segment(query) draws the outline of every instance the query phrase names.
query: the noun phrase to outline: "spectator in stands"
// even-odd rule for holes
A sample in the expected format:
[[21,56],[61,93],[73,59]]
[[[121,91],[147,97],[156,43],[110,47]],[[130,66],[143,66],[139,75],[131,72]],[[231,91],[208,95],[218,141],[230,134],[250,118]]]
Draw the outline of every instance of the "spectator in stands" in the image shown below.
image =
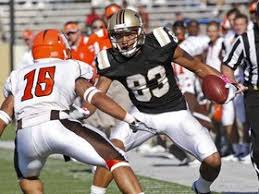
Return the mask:
[[[192,56],[194,56],[198,57],[199,54],[200,60],[201,60],[205,49],[208,47],[209,40],[208,36],[202,35],[200,33],[200,25],[198,21],[194,19],[187,21],[187,33],[186,42],[189,44],[186,44],[188,48],[188,52],[189,50],[192,54]],[[194,45],[196,46],[191,46]],[[189,43],[190,42],[192,43]]]
[[233,29],[235,33],[236,37],[247,31],[248,23],[248,17],[246,15],[239,13],[241,14],[236,15],[235,20],[234,18]]
[[96,19],[92,22],[91,29],[92,34],[93,33],[98,31],[102,29],[106,29],[106,22],[104,20],[100,18],[101,19]]
[[175,21],[175,22],[172,27],[172,30],[177,38],[179,43],[180,43],[185,40],[186,30],[185,26],[183,22],[184,21]]
[[[175,63],[172,63],[177,83],[182,93],[183,93],[188,104],[188,108],[192,113],[199,121],[202,125],[209,129],[213,129],[211,120],[208,115],[209,112],[207,107],[208,100],[205,99],[201,91],[201,87],[199,79],[193,73],[181,66]],[[192,56],[199,60],[199,56],[203,51],[204,49],[200,47],[202,41],[200,36],[195,36],[189,37],[186,41],[185,36],[185,27],[183,22],[178,22],[173,23],[173,31],[177,38],[179,42],[179,46],[189,53]],[[177,158],[181,161],[180,165],[198,165],[199,163],[195,158],[185,152],[181,151],[179,148],[172,144],[169,149],[170,153],[171,153]]]
[[198,21],[194,19],[190,20],[187,24],[187,28],[188,36],[198,36],[200,31],[200,26]]
[[91,11],[90,14],[87,15],[85,21],[85,25],[87,29],[91,27],[92,23],[95,19],[99,19],[100,17],[96,12],[95,7],[91,7]]
[[256,21],[256,14],[255,16],[256,11],[256,7],[258,0],[252,0],[249,4],[249,5],[250,21],[247,28],[248,30],[253,29],[254,24]]
[[69,21],[64,24],[64,32],[68,40],[68,42],[71,48],[71,58],[82,61],[91,65],[93,65],[92,62],[94,59],[94,53],[90,48],[88,44],[88,37],[83,35],[81,32],[80,26],[79,25],[77,21]]
[[145,5],[141,4],[138,6],[138,11],[140,16],[141,16],[144,26],[144,28],[145,32],[149,32],[149,14],[145,9]]
[[34,63],[33,60],[31,48],[32,48],[32,43],[34,36],[34,35],[31,29],[27,29],[23,30],[22,34],[22,38],[26,46],[26,50],[24,54],[23,55],[21,63],[22,66],[27,65],[32,65]]
[[[207,64],[216,69],[221,72],[221,67],[222,61],[226,51],[225,49],[224,40],[220,35],[220,24],[214,21],[211,21],[207,26],[207,33],[210,39],[209,45],[207,51],[206,60],[206,64]],[[229,156],[223,159],[227,160],[233,160],[237,161],[238,159],[234,156],[236,156],[238,146],[237,145],[237,139],[233,140],[232,135],[233,131],[233,127],[235,114],[233,101],[230,102],[222,105],[222,117],[220,122],[222,125],[226,134],[229,143],[226,151],[225,150],[221,152],[221,156],[223,157],[225,156]],[[222,133],[218,133],[219,136]],[[220,128],[217,130],[220,131]]]
[[240,14],[240,11],[236,8],[231,8],[226,14],[224,24],[223,22],[222,27],[225,31],[224,38],[224,43],[226,48],[226,52],[228,52],[231,48],[231,46],[235,39],[235,34],[233,28],[234,22],[234,18],[235,20],[236,15]]

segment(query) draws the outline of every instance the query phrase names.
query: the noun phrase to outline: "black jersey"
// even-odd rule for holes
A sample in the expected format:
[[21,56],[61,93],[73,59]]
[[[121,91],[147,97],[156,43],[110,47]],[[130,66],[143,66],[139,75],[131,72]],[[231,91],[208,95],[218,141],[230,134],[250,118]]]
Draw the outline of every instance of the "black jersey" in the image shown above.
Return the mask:
[[117,50],[111,49],[101,51],[98,55],[97,60],[97,70],[99,75],[107,77],[112,80],[118,80],[125,86],[129,93],[129,96],[132,102],[141,112],[150,113],[160,113],[172,111],[176,111],[186,109],[186,104],[183,96],[176,83],[171,64],[174,52],[177,46],[175,37],[165,28],[157,28],[151,33],[146,35],[145,44],[142,46],[140,51],[133,56],[129,58],[122,56]]

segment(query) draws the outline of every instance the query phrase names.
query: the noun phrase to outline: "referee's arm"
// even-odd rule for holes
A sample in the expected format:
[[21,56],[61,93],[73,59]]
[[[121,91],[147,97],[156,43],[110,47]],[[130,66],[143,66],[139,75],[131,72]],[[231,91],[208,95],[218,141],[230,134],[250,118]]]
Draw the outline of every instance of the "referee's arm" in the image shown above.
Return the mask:
[[[223,60],[222,66],[221,67],[222,73],[232,80],[235,80],[234,72],[236,68],[244,62],[244,58],[245,58],[244,54],[245,54],[243,42],[241,36],[239,36],[233,44],[230,51],[227,53]],[[242,85],[243,84],[238,84],[237,86],[240,92],[244,91],[247,88]]]

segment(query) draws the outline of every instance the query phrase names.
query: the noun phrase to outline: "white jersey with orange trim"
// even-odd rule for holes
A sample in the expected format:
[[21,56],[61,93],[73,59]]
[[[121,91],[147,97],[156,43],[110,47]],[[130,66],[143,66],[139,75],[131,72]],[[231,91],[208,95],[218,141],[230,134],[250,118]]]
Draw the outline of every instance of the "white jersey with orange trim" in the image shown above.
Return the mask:
[[[183,67],[177,64],[173,63],[172,63],[175,75],[176,75],[178,85],[182,92],[183,93],[188,92],[194,94],[195,94],[195,87],[196,79],[197,79],[194,73]],[[208,44],[208,37],[204,36],[191,36],[182,42],[181,42],[179,46],[189,54],[194,57],[203,53],[206,48],[207,48]]]
[[180,47],[190,54],[191,56],[195,56],[200,55],[207,49],[208,45],[208,44],[210,40],[208,36],[188,36],[180,45]]
[[37,115],[43,114],[44,112],[48,112],[51,110],[67,110],[74,100],[76,95],[74,90],[75,88],[75,80],[81,77],[90,80],[93,75],[93,69],[88,65],[80,61],[74,60],[65,60],[57,59],[51,58],[53,59],[41,59],[36,61],[34,65],[26,66],[12,72],[6,82],[4,88],[4,92],[5,96],[13,93],[14,99],[14,105],[15,115],[16,119],[35,117]]
[[[214,45],[210,44],[208,48],[207,56],[206,60],[206,64],[218,70],[219,71],[221,71],[221,68],[222,60],[225,54],[226,50],[226,48],[224,44],[224,38],[218,38]],[[235,116],[233,103],[232,101],[226,104],[223,104],[222,120],[223,127],[224,126],[232,125],[234,122],[234,116]]]
[[[194,73],[183,67],[177,64],[173,63],[172,64],[176,77],[177,83],[180,89],[183,94],[187,92],[193,94],[197,96],[197,99],[200,104],[206,104],[207,102],[202,92],[200,83],[199,79]],[[194,57],[201,54],[207,49],[208,45],[208,37],[204,36],[197,36],[199,37],[194,36],[190,36],[180,44],[180,48],[184,49],[187,53]]]
[[221,37],[216,40],[215,44],[210,43],[207,50],[206,64],[207,64],[219,71],[221,71],[221,68],[222,60],[224,56],[226,51],[225,52],[224,39]]
[[186,92],[190,93],[195,94],[194,84],[196,77],[194,73],[183,67],[175,63],[172,63],[173,68],[174,72],[175,76],[176,74],[176,79],[178,86],[183,94]]

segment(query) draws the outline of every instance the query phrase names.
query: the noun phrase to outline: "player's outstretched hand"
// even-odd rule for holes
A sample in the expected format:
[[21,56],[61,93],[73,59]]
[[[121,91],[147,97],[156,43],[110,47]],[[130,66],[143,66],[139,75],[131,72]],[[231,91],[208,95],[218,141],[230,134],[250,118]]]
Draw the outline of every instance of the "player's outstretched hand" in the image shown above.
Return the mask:
[[83,119],[88,117],[90,113],[89,110],[88,110],[84,108],[82,108],[74,104],[72,106],[74,109],[73,110],[69,112],[69,117],[70,119],[74,119],[78,120],[79,119]]
[[129,124],[130,126],[130,127],[135,134],[137,131],[147,131],[155,134],[157,132],[152,128],[148,127],[145,123],[140,121],[136,119],[135,121]]
[[228,90],[228,96],[225,102],[224,102],[225,104],[229,102],[235,98],[236,94],[241,93],[247,89],[247,87],[243,86],[244,85],[238,83],[234,81],[229,79],[229,78],[224,75],[222,75],[221,78],[225,83],[225,88],[229,89]]
[[225,104],[229,102],[234,99],[234,98],[236,95],[238,90],[236,86],[234,84],[230,83],[226,83],[225,86],[226,89],[227,87],[228,91],[228,95],[226,101],[224,102]]

